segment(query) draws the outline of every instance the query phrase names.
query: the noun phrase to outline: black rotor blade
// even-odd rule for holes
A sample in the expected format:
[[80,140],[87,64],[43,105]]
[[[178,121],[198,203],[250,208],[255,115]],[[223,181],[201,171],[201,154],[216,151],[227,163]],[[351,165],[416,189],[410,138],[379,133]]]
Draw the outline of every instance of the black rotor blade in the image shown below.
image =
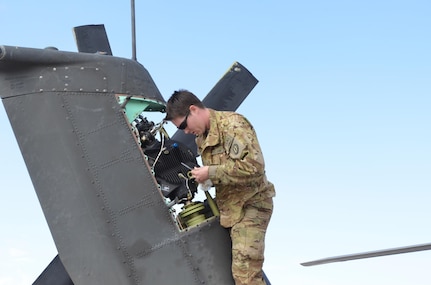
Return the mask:
[[32,285],[73,285],[73,283],[58,255],[56,256],[41,274],[35,281]]
[[205,106],[222,111],[235,111],[245,99],[256,85],[258,81],[244,66],[237,62],[235,62],[228,70],[202,101]]
[[429,244],[425,244],[409,246],[396,248],[381,250],[367,252],[354,254],[345,255],[333,257],[326,258],[308,262],[301,263],[301,265],[306,266],[311,266],[337,262],[353,260],[375,257],[391,255],[406,253],[421,251],[427,250],[431,250],[431,243],[427,243]]
[[[202,101],[206,107],[222,111],[235,111],[245,99],[256,85],[257,85],[258,81],[244,66],[237,62],[235,62],[218,82],[211,90]],[[197,153],[197,147],[195,143],[195,136],[191,134],[186,134],[182,131],[177,131],[172,137],[172,139],[181,142],[189,147],[193,151],[196,156]]]
[[90,53],[95,53],[100,52],[104,53],[108,55],[112,55],[111,49],[105,28],[103,24],[99,25],[87,25],[75,27],[73,29],[78,49],[79,52]]

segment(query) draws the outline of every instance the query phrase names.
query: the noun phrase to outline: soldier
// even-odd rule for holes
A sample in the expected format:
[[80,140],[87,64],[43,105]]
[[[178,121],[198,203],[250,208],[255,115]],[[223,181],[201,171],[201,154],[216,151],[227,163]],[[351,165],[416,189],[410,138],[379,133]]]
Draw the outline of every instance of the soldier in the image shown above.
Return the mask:
[[229,229],[232,241],[232,274],[236,285],[265,285],[262,269],[264,258],[265,233],[273,211],[273,203],[272,199],[275,195],[274,185],[266,179],[264,159],[254,128],[244,116],[234,112],[218,111],[205,107],[201,101],[192,93],[186,90],[174,91],[167,103],[165,120],[171,121],[177,128],[195,135],[199,153],[204,166],[196,168],[191,171],[193,177],[198,183],[202,183],[210,179],[216,190],[216,202],[220,212],[220,224],[224,227]]

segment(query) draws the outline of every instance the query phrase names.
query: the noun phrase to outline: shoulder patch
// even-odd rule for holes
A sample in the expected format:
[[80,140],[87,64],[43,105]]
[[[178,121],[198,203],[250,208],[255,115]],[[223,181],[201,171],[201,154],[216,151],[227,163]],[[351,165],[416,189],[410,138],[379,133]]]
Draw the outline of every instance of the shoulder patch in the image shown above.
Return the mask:
[[234,138],[231,146],[229,152],[229,156],[235,159],[240,159],[244,156],[242,155],[246,145],[239,140],[235,138]]

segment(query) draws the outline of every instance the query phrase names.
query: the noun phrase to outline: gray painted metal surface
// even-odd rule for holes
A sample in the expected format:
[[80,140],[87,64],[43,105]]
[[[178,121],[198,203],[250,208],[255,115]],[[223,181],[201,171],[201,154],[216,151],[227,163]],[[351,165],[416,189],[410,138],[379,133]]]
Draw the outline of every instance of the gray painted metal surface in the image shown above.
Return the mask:
[[116,94],[126,94],[153,99],[164,104],[164,100],[145,68],[135,61],[96,54],[80,54],[47,49],[43,50],[2,46],[0,56],[0,94],[38,197],[64,267],[74,284],[233,284],[230,268],[231,259],[229,233],[220,226],[216,218],[211,218],[204,223],[185,231],[180,230],[164,202],[153,175],[116,99]]
[[59,51],[52,48],[41,49],[7,46],[0,46],[0,94],[2,98],[21,95],[27,95],[31,93],[54,92],[68,92],[114,94],[124,94],[144,97],[165,104],[165,101],[147,70],[138,62],[127,59],[98,54],[79,53]]

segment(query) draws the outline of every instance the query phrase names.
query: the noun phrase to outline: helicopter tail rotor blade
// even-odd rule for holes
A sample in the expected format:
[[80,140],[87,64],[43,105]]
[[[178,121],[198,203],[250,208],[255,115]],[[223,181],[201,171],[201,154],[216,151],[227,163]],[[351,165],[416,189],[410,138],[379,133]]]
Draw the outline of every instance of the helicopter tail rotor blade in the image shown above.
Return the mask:
[[399,254],[428,250],[431,250],[431,242],[426,244],[416,245],[396,248],[381,250],[367,252],[354,254],[345,255],[321,259],[308,262],[301,263],[301,265],[306,266],[311,266],[337,262],[354,260],[367,258],[383,256]]
[[79,52],[90,53],[95,53],[99,52],[103,53],[107,55],[112,55],[111,49],[105,28],[103,24],[99,25],[87,25],[75,27],[73,29],[77,46]]

